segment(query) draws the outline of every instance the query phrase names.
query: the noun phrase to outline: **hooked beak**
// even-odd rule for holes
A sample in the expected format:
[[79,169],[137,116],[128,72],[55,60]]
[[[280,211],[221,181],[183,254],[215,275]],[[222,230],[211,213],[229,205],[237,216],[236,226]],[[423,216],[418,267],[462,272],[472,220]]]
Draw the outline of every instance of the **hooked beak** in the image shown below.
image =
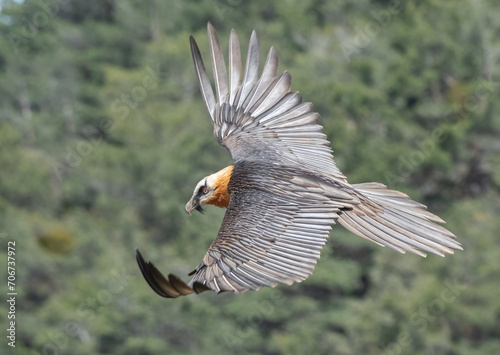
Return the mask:
[[188,202],[185,207],[186,212],[190,215],[195,209],[199,211],[199,212],[203,212],[203,209],[200,204],[198,199],[194,197],[188,201]]

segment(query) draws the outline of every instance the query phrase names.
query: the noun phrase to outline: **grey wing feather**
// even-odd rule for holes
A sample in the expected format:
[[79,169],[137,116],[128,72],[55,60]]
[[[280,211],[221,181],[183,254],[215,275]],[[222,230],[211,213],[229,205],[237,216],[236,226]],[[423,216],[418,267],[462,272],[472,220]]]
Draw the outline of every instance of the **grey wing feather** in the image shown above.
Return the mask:
[[230,93],[229,104],[234,106],[235,102],[236,96],[241,80],[241,72],[242,68],[241,59],[241,55],[239,41],[235,30],[233,29],[230,34],[229,67]]
[[191,35],[190,40],[191,50],[195,68],[196,73],[199,80],[200,89],[204,100],[210,115],[212,121],[214,121],[215,114],[216,102],[212,87],[201,56],[199,49],[193,37]]
[[[278,65],[278,59],[275,49],[271,48],[267,57],[262,74],[259,80],[252,90],[250,96],[249,94],[242,105],[245,113],[249,112],[253,113],[255,104],[267,91],[276,78]],[[288,90],[290,89],[288,86]]]
[[217,94],[218,102],[226,102],[229,89],[227,74],[224,58],[216,32],[210,22],[207,26],[208,31],[208,35],[211,52],[211,55],[215,84]]
[[259,57],[259,42],[255,31],[253,31],[250,40],[248,50],[244,76],[243,80],[242,85],[237,96],[238,101],[237,107],[241,107],[244,101],[258,79]]
[[254,106],[252,114],[257,117],[264,112],[275,106],[283,97],[289,93],[291,86],[291,76],[286,70],[267,90],[267,91]]

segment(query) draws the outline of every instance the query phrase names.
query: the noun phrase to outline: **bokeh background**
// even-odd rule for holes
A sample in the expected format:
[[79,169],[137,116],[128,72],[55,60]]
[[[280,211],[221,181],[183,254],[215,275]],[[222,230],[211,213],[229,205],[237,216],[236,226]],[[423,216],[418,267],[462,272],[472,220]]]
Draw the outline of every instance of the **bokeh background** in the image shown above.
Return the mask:
[[[8,347],[5,330],[0,342],[1,354],[493,354],[500,353],[500,21],[500,2],[481,0],[448,1],[290,0],[280,2],[231,0],[191,1],[127,0],[30,0],[1,2],[0,29],[0,284],[7,299],[7,241],[16,241],[16,348]],[[261,42],[261,62],[271,45],[279,52],[280,70],[289,70],[294,78],[292,88],[314,103],[335,152],[336,162],[352,183],[377,181],[405,192],[445,219],[465,249],[445,258],[430,255],[426,259],[381,248],[335,226],[312,277],[300,284],[238,295],[212,293],[172,300],[161,299],[147,286],[136,264],[134,252],[136,246],[163,271],[187,278],[217,234],[224,211],[214,207],[188,218],[183,208],[199,179],[231,163],[229,153],[217,144],[195,79],[188,38],[193,33],[207,59],[206,21],[211,21],[218,31],[225,52],[231,27],[238,31],[244,56],[251,30],[256,29]],[[8,303],[0,307],[0,328],[8,328]]]

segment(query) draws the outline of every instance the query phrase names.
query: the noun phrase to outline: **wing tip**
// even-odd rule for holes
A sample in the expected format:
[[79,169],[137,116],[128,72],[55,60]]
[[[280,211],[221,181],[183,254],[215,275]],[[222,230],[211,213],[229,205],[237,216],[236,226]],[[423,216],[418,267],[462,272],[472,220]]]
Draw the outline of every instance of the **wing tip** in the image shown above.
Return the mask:
[[189,38],[190,40],[190,44],[192,52],[194,48],[198,48],[197,45],[196,41],[193,35],[191,34]]
[[210,21],[208,21],[207,24],[207,30],[209,34],[210,35],[208,36],[213,35],[211,36],[216,35],[216,31],[214,27]]
[[205,291],[212,290],[206,286],[197,282],[193,283],[193,287],[189,287],[185,282],[175,275],[171,273],[165,277],[155,266],[152,262],[148,261],[146,262],[143,257],[138,248],[135,249],[137,262],[143,276],[152,290],[162,297],[167,298],[176,298],[194,293],[198,294]]

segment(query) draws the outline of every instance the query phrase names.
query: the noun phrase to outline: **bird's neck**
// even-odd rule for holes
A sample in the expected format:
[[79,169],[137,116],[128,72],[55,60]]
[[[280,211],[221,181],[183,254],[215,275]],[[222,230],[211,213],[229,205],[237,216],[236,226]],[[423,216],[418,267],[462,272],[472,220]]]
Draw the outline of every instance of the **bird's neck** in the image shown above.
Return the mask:
[[233,168],[233,164],[227,167],[214,174],[214,182],[215,180],[214,186],[218,186],[214,193],[212,199],[208,203],[214,205],[218,207],[222,207],[227,208],[229,204],[230,199],[230,195],[228,189],[228,185],[232,174]]

